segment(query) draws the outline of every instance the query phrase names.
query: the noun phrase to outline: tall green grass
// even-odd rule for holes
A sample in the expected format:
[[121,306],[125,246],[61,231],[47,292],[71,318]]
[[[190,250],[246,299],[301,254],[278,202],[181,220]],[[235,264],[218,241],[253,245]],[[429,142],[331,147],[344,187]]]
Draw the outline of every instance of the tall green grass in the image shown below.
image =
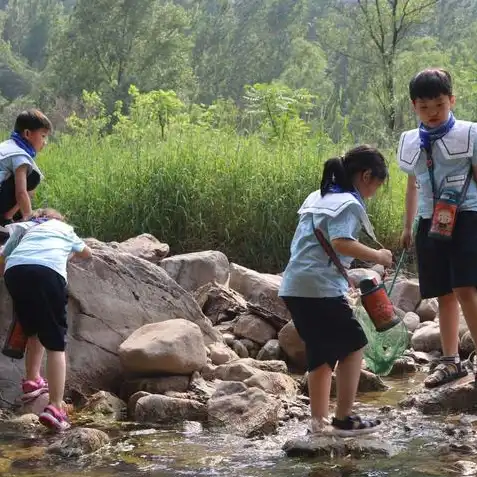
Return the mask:
[[[298,146],[285,144],[265,145],[257,136],[243,137],[230,132],[191,127],[173,132],[164,142],[152,134],[136,140],[113,135],[106,138],[71,136],[63,136],[43,152],[38,161],[47,178],[38,189],[36,204],[56,208],[65,214],[83,236],[93,236],[106,241],[120,241],[147,231],[170,245],[173,253],[212,249],[223,251],[231,260],[264,271],[281,271],[288,260],[290,243],[297,223],[297,209],[309,193],[318,188],[323,163],[328,157],[344,152],[345,147],[311,141]],[[391,181],[370,203],[369,210],[380,240],[388,246],[394,247],[400,230],[404,198],[404,178],[394,164],[394,158],[390,156]]]

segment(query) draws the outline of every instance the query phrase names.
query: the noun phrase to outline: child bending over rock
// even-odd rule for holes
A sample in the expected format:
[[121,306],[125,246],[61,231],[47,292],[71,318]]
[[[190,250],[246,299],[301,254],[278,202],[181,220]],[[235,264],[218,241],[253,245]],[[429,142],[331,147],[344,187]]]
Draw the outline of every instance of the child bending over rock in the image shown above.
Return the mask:
[[[5,284],[12,298],[17,317],[28,339],[25,360],[26,375],[22,383],[23,394],[22,400],[26,402],[34,399],[42,393],[49,392],[50,401],[39,418],[41,423],[51,429],[61,431],[70,427],[67,415],[63,407],[63,401],[66,373],[66,362],[65,353],[67,326],[66,306],[67,302],[67,261],[70,256],[86,259],[91,258],[91,250],[76,234],[71,226],[65,223],[60,213],[52,209],[35,210],[30,221],[8,225],[10,236],[0,256],[1,266],[4,270]],[[47,352],[47,364],[46,368],[48,383],[39,374],[45,348]]]

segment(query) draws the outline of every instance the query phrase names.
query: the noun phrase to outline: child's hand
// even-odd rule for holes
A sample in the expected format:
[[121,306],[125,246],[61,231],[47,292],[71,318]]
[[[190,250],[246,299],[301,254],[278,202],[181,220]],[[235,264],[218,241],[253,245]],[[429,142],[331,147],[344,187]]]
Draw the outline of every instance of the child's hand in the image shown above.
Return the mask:
[[384,249],[380,249],[382,250],[377,251],[377,256],[376,263],[383,265],[385,267],[391,267],[393,259],[392,253],[390,250]]
[[402,232],[402,234],[400,240],[400,244],[403,249],[408,250],[411,248],[413,241],[412,230],[407,228]]

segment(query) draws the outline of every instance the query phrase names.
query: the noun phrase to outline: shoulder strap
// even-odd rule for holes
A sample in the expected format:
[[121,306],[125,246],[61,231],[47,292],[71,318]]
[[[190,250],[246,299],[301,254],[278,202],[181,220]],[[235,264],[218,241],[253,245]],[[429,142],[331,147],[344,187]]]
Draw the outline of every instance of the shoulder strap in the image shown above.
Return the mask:
[[[422,149],[426,155],[426,163],[428,171],[432,189],[434,204],[439,198],[439,192],[436,187],[435,180],[434,166],[434,162],[431,150],[423,148]],[[462,205],[465,199],[471,180],[473,176],[473,169],[471,165],[464,184],[462,189],[459,195],[458,206]]]
[[313,223],[314,232],[317,239],[326,253],[342,275],[346,280],[350,288],[355,288],[354,287],[345,268],[336,254],[331,245],[326,239],[320,229],[315,228]]

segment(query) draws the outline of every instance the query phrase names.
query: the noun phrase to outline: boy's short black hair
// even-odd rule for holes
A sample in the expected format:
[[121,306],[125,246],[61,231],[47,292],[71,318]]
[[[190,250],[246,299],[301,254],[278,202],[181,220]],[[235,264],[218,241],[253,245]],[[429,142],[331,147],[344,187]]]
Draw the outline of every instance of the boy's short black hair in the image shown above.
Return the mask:
[[409,88],[410,97],[412,101],[419,99],[433,99],[438,97],[442,94],[448,96],[453,96],[452,78],[449,72],[440,68],[430,68],[420,72],[410,81]]
[[14,130],[20,134],[27,130],[34,131],[41,129],[45,129],[49,131],[53,130],[52,124],[45,114],[40,111],[36,109],[30,109],[22,112],[17,116],[14,127]]

